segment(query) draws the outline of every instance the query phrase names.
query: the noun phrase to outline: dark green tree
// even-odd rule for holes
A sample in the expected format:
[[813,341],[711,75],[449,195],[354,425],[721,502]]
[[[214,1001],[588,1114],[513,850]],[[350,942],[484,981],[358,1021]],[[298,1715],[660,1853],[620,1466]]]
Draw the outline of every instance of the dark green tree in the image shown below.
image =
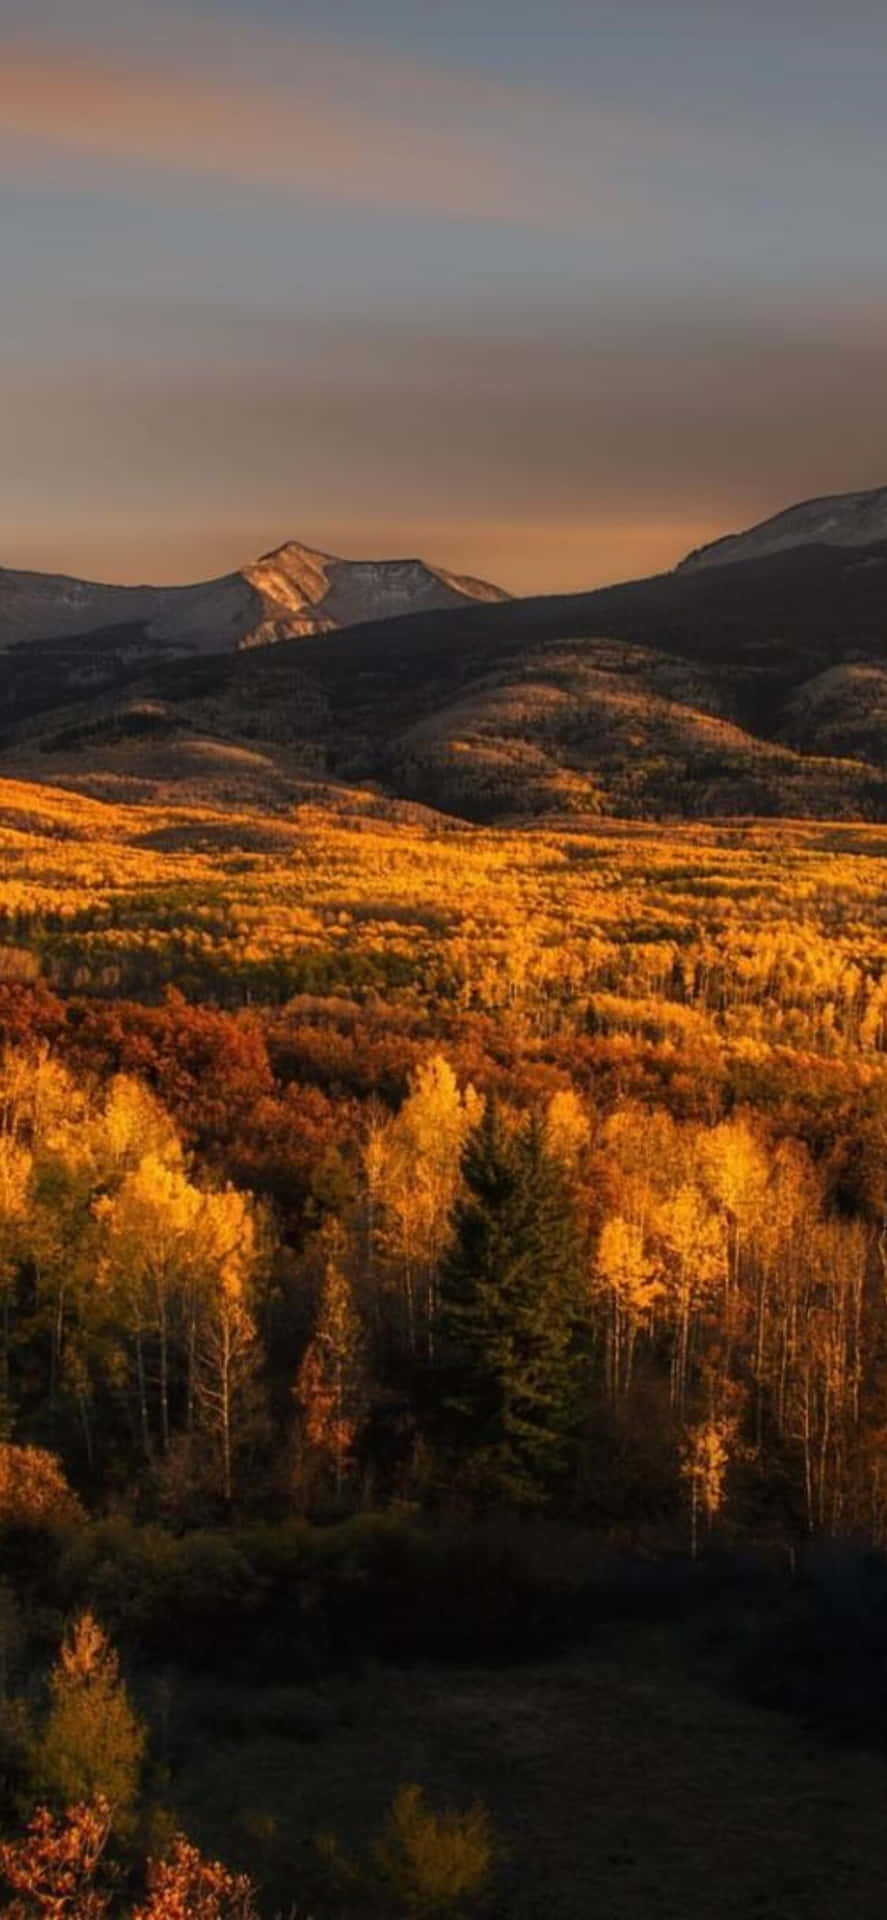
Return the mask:
[[441,1274],[442,1373],[440,1378],[444,1445],[459,1483],[485,1496],[527,1505],[545,1501],[564,1477],[579,1409],[583,1375],[582,1244],[575,1201],[563,1166],[546,1151],[542,1128],[534,1122],[510,1132],[492,1102],[468,1141],[463,1162],[465,1194],[457,1209],[454,1240]]

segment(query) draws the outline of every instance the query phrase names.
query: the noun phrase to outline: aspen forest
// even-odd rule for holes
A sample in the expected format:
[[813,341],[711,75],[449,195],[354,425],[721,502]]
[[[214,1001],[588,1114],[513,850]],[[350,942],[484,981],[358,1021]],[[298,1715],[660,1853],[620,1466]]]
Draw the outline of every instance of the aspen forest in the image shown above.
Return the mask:
[[[334,812],[311,803],[282,818],[241,807],[118,802],[7,781],[2,789],[0,911],[0,1784],[6,1833],[0,1860],[15,1917],[46,1912],[63,1879],[67,1914],[250,1916],[305,1898],[319,1915],[489,1911],[510,1884],[500,1783],[469,1767],[470,1792],[396,1763],[341,1833],[322,1794],[298,1842],[249,1796],[229,1737],[244,1814],[220,1819],[223,1790],[189,1789],[193,1729],[244,1715],[305,1745],[343,1706],[341,1675],[355,1662],[539,1661],[629,1621],[740,1606],[753,1622],[738,1695],[792,1706],[792,1661],[822,1654],[821,1554],[877,1569],[887,1544],[887,955],[881,828],[813,823],[486,829],[390,816],[360,791]],[[882,1641],[866,1609],[872,1712],[879,1712]],[[384,1696],[398,1755],[411,1682],[400,1709]]]

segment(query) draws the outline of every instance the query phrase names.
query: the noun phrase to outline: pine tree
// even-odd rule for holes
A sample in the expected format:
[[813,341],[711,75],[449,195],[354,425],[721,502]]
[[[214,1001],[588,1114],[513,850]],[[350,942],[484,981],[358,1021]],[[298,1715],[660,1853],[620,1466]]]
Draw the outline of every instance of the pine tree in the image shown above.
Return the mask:
[[493,1102],[467,1145],[463,1166],[466,1196],[457,1208],[454,1244],[441,1273],[441,1310],[444,1335],[443,1424],[460,1477],[485,1494],[527,1505],[546,1499],[563,1474],[576,1417],[582,1366],[580,1334],[582,1263],[575,1204],[563,1166],[546,1151],[542,1129],[535,1123],[510,1136]]

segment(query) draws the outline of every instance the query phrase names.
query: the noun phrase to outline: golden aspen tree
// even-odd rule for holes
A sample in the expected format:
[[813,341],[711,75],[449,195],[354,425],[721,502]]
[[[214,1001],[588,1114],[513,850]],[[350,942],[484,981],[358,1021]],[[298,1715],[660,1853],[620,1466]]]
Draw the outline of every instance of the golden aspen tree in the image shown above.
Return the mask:
[[710,1417],[690,1426],[685,1430],[681,1458],[681,1473],[689,1491],[691,1536],[691,1554],[695,1559],[698,1549],[699,1516],[703,1515],[709,1534],[716,1516],[722,1511],[725,1502],[726,1480],[737,1429],[736,1420]]
[[847,1461],[858,1435],[863,1290],[869,1255],[869,1239],[861,1222],[826,1219],[817,1223],[812,1239],[810,1277],[799,1325],[798,1349],[791,1384],[790,1420],[802,1450],[807,1518],[811,1530],[833,1530],[840,1522]]
[[111,1081],[103,1108],[95,1127],[97,1159],[117,1180],[134,1170],[148,1154],[173,1167],[181,1161],[181,1146],[174,1124],[156,1096],[144,1083],[129,1075],[117,1074]]
[[0,1135],[0,1403],[8,1407],[10,1396],[10,1352],[12,1303],[19,1255],[22,1243],[22,1229],[28,1214],[33,1178],[33,1156],[29,1148],[9,1133]]
[[260,1214],[250,1197],[231,1187],[202,1194],[201,1228],[203,1274],[197,1330],[196,1365],[196,1397],[203,1433],[208,1437],[217,1460],[219,1489],[227,1507],[233,1500],[235,1456],[248,1436],[250,1417],[254,1413],[261,1353],[254,1310],[256,1284],[264,1250]]
[[6,1048],[0,1058],[0,1131],[28,1144],[36,1150],[55,1139],[60,1131],[69,1131],[88,1117],[89,1103],[84,1089],[61,1061],[54,1057],[45,1044],[34,1047]]
[[[39,1326],[48,1337],[50,1360],[49,1397],[50,1428],[53,1432],[60,1386],[70,1382],[72,1336],[83,1352],[89,1343],[86,1330],[100,1314],[96,1285],[95,1224],[91,1206],[100,1177],[94,1151],[93,1115],[91,1110],[66,1122],[63,1118],[40,1138],[34,1155],[32,1203],[27,1225],[29,1259],[33,1269]],[[89,1458],[92,1451],[92,1438],[87,1405],[81,1397],[79,1409]]]
[[603,1291],[608,1303],[606,1346],[606,1365],[608,1388],[612,1400],[629,1391],[636,1343],[639,1333],[649,1330],[657,1306],[665,1295],[661,1263],[647,1242],[643,1221],[625,1218],[618,1213],[606,1217],[601,1230],[595,1258],[595,1287]]
[[204,1256],[205,1197],[187,1178],[178,1148],[176,1157],[162,1158],[155,1152],[146,1153],[123,1178],[115,1193],[99,1198],[94,1211],[102,1229],[101,1252],[108,1283],[119,1301],[124,1325],[130,1330],[134,1348],[140,1431],[145,1457],[151,1457],[152,1425],[150,1417],[147,1343],[156,1340],[158,1359],[157,1387],[160,1442],[163,1453],[168,1452],[171,1427],[170,1404],[170,1346],[175,1315],[182,1319],[184,1294]]
[[682,1416],[686,1405],[691,1338],[696,1311],[722,1284],[727,1261],[726,1237],[723,1223],[697,1184],[684,1180],[669,1199],[657,1203],[653,1219],[654,1234],[663,1251],[666,1298],[675,1327],[671,1374],[672,1403]]
[[556,1090],[547,1104],[544,1121],[544,1138],[546,1150],[552,1157],[560,1161],[571,1174],[577,1171],[591,1144],[592,1134],[592,1122],[587,1108],[573,1088]]
[[412,1351],[417,1347],[421,1319],[430,1350],[433,1344],[437,1304],[436,1271],[451,1238],[453,1209],[460,1185],[462,1156],[467,1138],[479,1119],[483,1103],[470,1085],[462,1094],[450,1063],[438,1052],[422,1064],[411,1078],[408,1095],[398,1113],[382,1127],[373,1129],[368,1144],[367,1176],[372,1190],[380,1248],[399,1273],[403,1289],[407,1342]]
[[31,1754],[33,1781],[39,1795],[61,1810],[80,1801],[93,1802],[100,1796],[107,1801],[113,1823],[124,1830],[130,1821],[138,1792],[147,1736],[130,1703],[114,1649],[95,1617],[87,1610],[76,1619],[64,1639],[50,1678],[50,1705],[46,1721]]
[[784,1433],[789,1375],[798,1343],[800,1306],[806,1295],[813,1258],[813,1239],[822,1208],[823,1179],[804,1147],[796,1141],[781,1141],[772,1156],[765,1201],[751,1231],[751,1255],[753,1306],[750,1365],[755,1387],[755,1436],[758,1447],[762,1444],[765,1394],[768,1398],[776,1433]]
[[737,1282],[739,1266],[746,1243],[764,1208],[770,1170],[770,1156],[745,1114],[699,1132],[697,1149],[699,1172],[713,1200],[723,1213],[728,1226],[729,1277],[732,1283]]

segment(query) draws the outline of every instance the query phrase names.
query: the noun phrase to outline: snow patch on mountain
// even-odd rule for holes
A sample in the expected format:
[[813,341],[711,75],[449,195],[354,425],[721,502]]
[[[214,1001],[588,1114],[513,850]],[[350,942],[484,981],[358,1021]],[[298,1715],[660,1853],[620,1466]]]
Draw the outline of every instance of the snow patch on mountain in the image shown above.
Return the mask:
[[51,575],[0,570],[0,649],[35,641],[62,641],[117,628],[140,630],[146,643],[178,652],[229,651],[327,631],[361,622],[460,606],[468,600],[505,600],[509,596],[495,586],[430,567],[419,559],[349,562],[290,541],[239,571],[216,580],[187,587],[112,586]]
[[819,498],[797,504],[741,533],[724,537],[691,553],[678,567],[678,572],[694,572],[717,566],[762,558],[803,546],[826,545],[850,548],[865,547],[887,541],[887,487]]

